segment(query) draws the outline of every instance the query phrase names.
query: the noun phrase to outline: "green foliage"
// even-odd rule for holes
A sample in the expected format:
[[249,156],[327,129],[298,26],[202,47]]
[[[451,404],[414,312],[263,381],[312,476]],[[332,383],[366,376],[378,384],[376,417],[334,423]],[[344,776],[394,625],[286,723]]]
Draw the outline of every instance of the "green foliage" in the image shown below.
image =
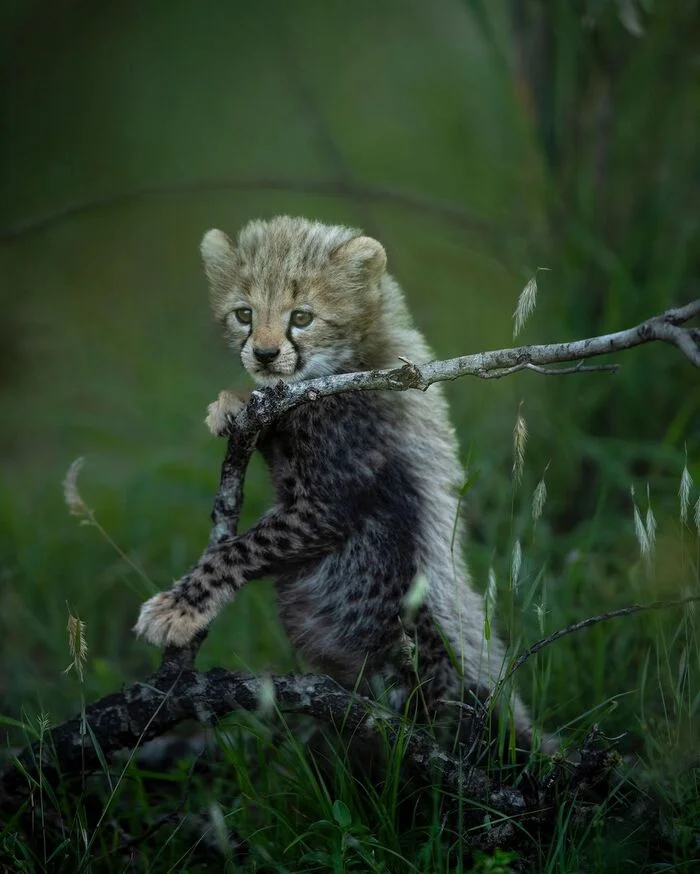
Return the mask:
[[518,857],[516,853],[499,850],[497,849],[492,856],[479,851],[474,854],[474,860],[475,864],[472,870],[475,874],[503,874],[510,874],[514,870],[510,863],[515,861]]
[[[159,655],[130,636],[140,601],[184,572],[206,542],[209,513],[223,448],[203,431],[204,410],[220,388],[244,380],[235,357],[218,339],[208,311],[196,247],[204,230],[217,225],[233,231],[252,216],[289,212],[360,225],[381,238],[419,324],[441,357],[509,345],[518,294],[539,267],[537,304],[517,342],[547,342],[616,330],[699,295],[697,124],[700,111],[696,50],[700,13],[697,2],[402,0],[244,4],[48,4],[15,0],[0,11],[5,93],[0,226],[0,405],[0,632],[3,642],[0,731],[7,744],[24,744],[96,698],[150,671]],[[620,355],[621,373],[546,378],[526,373],[498,381],[459,381],[448,388],[454,419],[470,465],[461,503],[471,533],[470,560],[478,586],[496,580],[490,618],[510,637],[513,651],[572,621],[633,602],[675,597],[700,590],[700,541],[693,515],[700,479],[700,399],[696,373],[676,351],[658,344]],[[146,871],[205,871],[209,843],[228,870],[446,872],[517,870],[518,860],[500,852],[470,860],[463,852],[469,836],[446,831],[439,817],[439,791],[417,818],[399,822],[401,750],[388,750],[387,778],[380,792],[356,781],[341,756],[322,774],[291,730],[281,738],[246,720],[216,737],[222,758],[200,776],[189,762],[166,774],[141,772],[135,763],[107,764],[80,794],[35,786],[35,820],[53,830],[60,809],[64,831],[58,845],[35,844],[11,821],[0,826],[0,860],[16,872],[124,870],[116,813],[127,834],[149,834],[133,855]],[[600,819],[580,828],[564,809],[551,845],[525,849],[543,872],[691,871],[698,858],[700,658],[698,613],[687,609],[615,620],[555,643],[519,671],[518,683],[540,723],[574,747],[594,721],[620,740],[625,770],[659,805],[660,834]],[[275,618],[271,586],[252,584],[216,623],[199,664],[288,671],[298,664]],[[60,485],[69,464],[86,454],[80,492],[115,545],[66,511]],[[68,674],[67,606],[85,622],[88,650],[84,681]],[[248,473],[244,525],[266,507],[271,491],[257,459]],[[521,402],[529,433],[521,484],[512,483],[512,428]],[[647,484],[657,525],[651,557],[640,556],[629,487],[647,526]],[[695,484],[686,525],[679,522],[678,490],[685,461]],[[533,520],[533,496],[546,468],[546,504]],[[174,814],[186,811],[207,821],[192,832]],[[517,588],[510,586],[515,542],[522,552]]]

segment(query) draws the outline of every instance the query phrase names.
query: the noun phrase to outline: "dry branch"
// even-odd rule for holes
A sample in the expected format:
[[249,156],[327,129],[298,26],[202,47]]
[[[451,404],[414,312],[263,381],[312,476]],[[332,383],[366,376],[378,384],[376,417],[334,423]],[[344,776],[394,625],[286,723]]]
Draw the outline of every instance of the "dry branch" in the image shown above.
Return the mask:
[[[228,445],[212,515],[213,526],[210,543],[218,542],[235,533],[241,508],[245,470],[259,432],[293,407],[328,395],[358,390],[391,390],[426,389],[435,382],[452,380],[468,375],[484,378],[500,378],[526,369],[545,375],[565,375],[599,369],[612,369],[618,365],[601,365],[585,368],[583,360],[659,340],[676,345],[696,366],[700,368],[700,329],[680,327],[700,313],[700,299],[650,318],[635,327],[611,334],[565,343],[526,346],[480,353],[418,366],[409,362],[394,369],[334,375],[297,383],[278,383],[276,387],[254,390],[246,406],[231,424]],[[547,365],[576,361],[574,367],[552,368]]]
[[[44,786],[101,769],[100,758],[125,748],[134,749],[188,719],[210,724],[236,710],[258,711],[263,694],[263,684],[271,681],[280,712],[306,714],[338,729],[344,735],[378,744],[381,737],[392,746],[400,739],[405,750],[405,763],[411,771],[438,781],[449,795],[469,800],[478,822],[480,804],[504,820],[499,828],[474,835],[474,847],[502,847],[518,836],[518,824],[524,820],[532,826],[551,827],[556,819],[557,797],[563,792],[584,794],[609,781],[618,759],[596,743],[599,735],[596,729],[581,750],[581,764],[560,763],[540,782],[531,781],[522,788],[508,787],[478,768],[462,766],[461,762],[438,747],[427,734],[412,727],[368,699],[349,693],[327,677],[308,675],[282,675],[263,680],[217,668],[204,672],[182,669],[168,657],[158,671],[144,682],[137,682],[117,694],[108,695],[85,709],[85,721],[90,725],[90,734],[85,733],[83,715],[56,726],[44,740],[42,754],[37,745],[24,750],[0,775],[0,809],[10,814],[38,790],[39,773]],[[585,818],[593,812],[589,802],[582,800],[577,815]]]
[[[495,379],[527,368],[545,374],[582,372],[582,360],[658,340],[676,345],[696,366],[700,366],[700,330],[680,327],[700,313],[700,300],[651,318],[631,329],[585,340],[493,351],[417,366],[410,363],[392,370],[337,375],[297,384],[284,384],[252,392],[250,401],[231,424],[227,450],[212,514],[211,544],[235,534],[241,510],[245,472],[259,432],[292,407],[343,391],[427,389],[432,383],[468,375]],[[262,680],[217,668],[201,674],[193,666],[203,635],[188,647],[166,649],[160,669],[144,682],[136,683],[89,706],[84,714],[92,733],[85,733],[82,716],[55,727],[43,741],[40,769],[38,744],[26,749],[0,773],[0,809],[14,809],[36,789],[40,771],[43,779],[54,782],[62,777],[100,768],[99,757],[126,747],[132,749],[189,718],[208,723],[239,709],[254,711],[259,707]],[[370,740],[383,736],[395,741],[403,734],[406,764],[426,775],[438,776],[444,787],[513,820],[527,816],[529,821],[545,824],[556,816],[557,793],[562,791],[562,765],[556,765],[548,777],[524,790],[501,786],[487,772],[468,767],[436,746],[427,733],[414,729],[365,698],[348,692],[324,676],[277,676],[271,678],[279,711],[305,714]],[[608,754],[595,748],[595,731],[581,750],[581,763],[566,766],[564,780],[569,797],[608,778],[614,763]],[[562,636],[607,618],[648,608],[639,605],[579,623],[538,642],[513,663],[509,675],[535,652]],[[475,839],[477,844],[506,846],[514,835],[512,820]],[[565,362],[580,363],[556,372],[548,366]],[[576,815],[586,816],[586,805],[579,798],[575,803],[583,805]]]
[[[586,372],[581,362],[590,358],[617,352],[654,341],[663,341],[677,346],[695,366],[700,367],[700,328],[682,328],[683,324],[700,314],[700,299],[650,318],[635,327],[614,333],[581,340],[553,344],[524,346],[480,353],[419,365],[408,362],[399,368],[328,376],[304,382],[279,385],[267,394],[269,401],[263,405],[256,401],[236,419],[237,430],[246,430],[255,422],[261,427],[267,425],[288,409],[323,396],[355,390],[388,390],[427,389],[431,384],[469,375],[484,379],[500,378],[522,370],[531,370],[549,375]],[[577,366],[558,370],[544,367],[565,362],[580,362]],[[256,390],[252,398],[263,393]]]

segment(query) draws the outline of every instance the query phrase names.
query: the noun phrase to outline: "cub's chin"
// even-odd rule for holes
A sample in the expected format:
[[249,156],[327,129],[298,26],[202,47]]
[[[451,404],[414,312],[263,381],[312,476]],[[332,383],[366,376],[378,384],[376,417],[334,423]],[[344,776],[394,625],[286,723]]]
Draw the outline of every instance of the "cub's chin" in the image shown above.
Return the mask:
[[289,382],[290,378],[288,375],[272,373],[273,372],[252,372],[248,371],[250,375],[257,384],[261,386],[275,386],[279,381]]
[[326,360],[320,362],[311,360],[300,368],[289,374],[276,372],[269,370],[246,370],[256,383],[263,386],[270,386],[275,385],[280,381],[291,384],[336,374],[344,372]]

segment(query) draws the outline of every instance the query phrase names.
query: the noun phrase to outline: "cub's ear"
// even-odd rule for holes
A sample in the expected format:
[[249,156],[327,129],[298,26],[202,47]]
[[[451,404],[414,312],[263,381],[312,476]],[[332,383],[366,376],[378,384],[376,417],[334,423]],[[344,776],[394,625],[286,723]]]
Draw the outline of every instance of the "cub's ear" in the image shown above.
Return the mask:
[[215,228],[206,232],[200,244],[200,251],[205,272],[209,282],[212,305],[217,317],[222,317],[226,314],[225,307],[225,302],[232,289],[232,285],[239,267],[239,258],[231,239],[222,231]]
[[373,286],[377,286],[385,270],[387,260],[386,253],[382,245],[375,239],[365,236],[358,236],[338,246],[330,255],[330,260],[332,264],[344,269],[363,283]]

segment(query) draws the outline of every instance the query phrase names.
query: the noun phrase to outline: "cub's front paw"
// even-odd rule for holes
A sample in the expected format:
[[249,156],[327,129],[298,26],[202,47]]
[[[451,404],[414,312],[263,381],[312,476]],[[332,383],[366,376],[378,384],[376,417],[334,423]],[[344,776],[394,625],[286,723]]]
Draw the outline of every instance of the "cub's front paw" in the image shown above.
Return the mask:
[[133,629],[136,634],[159,648],[168,645],[183,646],[189,643],[197,633],[208,624],[206,616],[192,607],[175,588],[161,593],[151,598],[142,605],[137,623]]
[[208,412],[205,422],[211,433],[215,436],[227,436],[231,422],[246,404],[247,399],[235,393],[225,390],[220,392],[217,400],[208,406]]

